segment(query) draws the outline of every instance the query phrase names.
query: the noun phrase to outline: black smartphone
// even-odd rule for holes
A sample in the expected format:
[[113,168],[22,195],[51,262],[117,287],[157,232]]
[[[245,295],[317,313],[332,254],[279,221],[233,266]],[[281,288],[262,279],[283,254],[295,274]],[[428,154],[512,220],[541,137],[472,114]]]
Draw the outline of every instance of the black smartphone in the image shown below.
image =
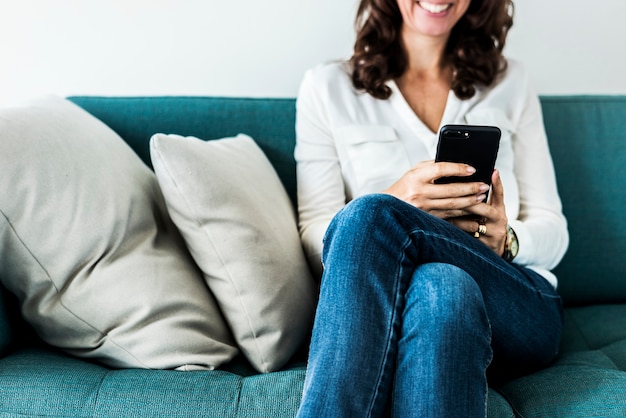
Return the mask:
[[458,162],[468,164],[475,168],[476,172],[469,176],[458,176],[438,178],[435,183],[471,182],[478,181],[491,185],[491,177],[495,166],[501,135],[500,128],[493,126],[467,125],[445,125],[440,130],[435,162]]

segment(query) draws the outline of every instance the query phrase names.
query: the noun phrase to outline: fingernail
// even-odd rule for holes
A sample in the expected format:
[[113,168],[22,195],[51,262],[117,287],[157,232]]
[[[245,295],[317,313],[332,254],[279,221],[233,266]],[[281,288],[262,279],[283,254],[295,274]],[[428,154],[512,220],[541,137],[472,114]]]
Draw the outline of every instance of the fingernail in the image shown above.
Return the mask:
[[486,197],[486,195],[484,194],[480,194],[482,195],[478,195],[476,199],[477,199],[478,202],[484,201]]
[[473,173],[477,170],[475,168],[471,166],[467,166],[466,170],[467,170],[468,173]]
[[481,193],[482,192],[487,192],[489,189],[489,185],[485,184],[482,184],[479,189]]

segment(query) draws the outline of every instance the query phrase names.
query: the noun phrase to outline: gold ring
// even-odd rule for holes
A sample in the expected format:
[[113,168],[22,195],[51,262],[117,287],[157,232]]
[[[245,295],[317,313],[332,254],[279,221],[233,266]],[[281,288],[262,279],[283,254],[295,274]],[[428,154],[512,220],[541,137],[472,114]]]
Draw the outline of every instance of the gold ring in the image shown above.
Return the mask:
[[477,232],[480,235],[486,235],[487,231],[486,225],[482,224],[479,224]]
[[480,234],[477,230],[474,234],[475,239],[476,238],[479,238],[480,236]]

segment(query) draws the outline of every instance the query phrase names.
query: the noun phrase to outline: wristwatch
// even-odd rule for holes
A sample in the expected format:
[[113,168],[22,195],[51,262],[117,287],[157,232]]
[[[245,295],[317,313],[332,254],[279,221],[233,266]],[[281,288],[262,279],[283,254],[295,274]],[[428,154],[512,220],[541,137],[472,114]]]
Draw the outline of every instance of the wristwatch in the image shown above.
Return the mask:
[[519,245],[518,241],[517,236],[514,230],[507,223],[506,227],[507,235],[505,243],[504,251],[502,256],[506,261],[511,262],[517,256],[519,249]]

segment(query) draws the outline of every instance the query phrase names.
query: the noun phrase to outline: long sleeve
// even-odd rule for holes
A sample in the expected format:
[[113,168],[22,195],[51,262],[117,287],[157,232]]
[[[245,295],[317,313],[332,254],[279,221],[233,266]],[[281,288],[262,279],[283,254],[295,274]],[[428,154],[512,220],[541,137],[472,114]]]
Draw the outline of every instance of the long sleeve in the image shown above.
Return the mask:
[[531,87],[529,86],[513,141],[513,149],[515,157],[514,172],[519,189],[519,214],[516,220],[509,220],[516,233],[520,243],[520,251],[515,261],[520,264],[549,270],[555,267],[566,252],[569,242],[567,223],[562,211],[562,206],[558,192],[554,169],[543,122],[539,99]]
[[304,249],[312,268],[316,273],[321,274],[321,255],[323,243],[323,237],[332,218],[346,204],[346,198],[339,160],[329,126],[326,110],[313,82],[311,70],[305,76],[300,89],[296,105],[296,140],[295,157],[297,164],[297,177],[299,220],[299,228]]

